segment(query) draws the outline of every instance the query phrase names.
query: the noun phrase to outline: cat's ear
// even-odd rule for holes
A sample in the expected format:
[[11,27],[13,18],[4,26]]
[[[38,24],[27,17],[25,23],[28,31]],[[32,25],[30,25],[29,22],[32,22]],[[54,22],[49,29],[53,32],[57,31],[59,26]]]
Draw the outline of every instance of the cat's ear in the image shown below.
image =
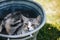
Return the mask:
[[24,20],[28,20],[28,18],[22,15],[22,19]]
[[38,16],[37,17],[38,22],[40,19],[41,21],[41,16],[40,15]]

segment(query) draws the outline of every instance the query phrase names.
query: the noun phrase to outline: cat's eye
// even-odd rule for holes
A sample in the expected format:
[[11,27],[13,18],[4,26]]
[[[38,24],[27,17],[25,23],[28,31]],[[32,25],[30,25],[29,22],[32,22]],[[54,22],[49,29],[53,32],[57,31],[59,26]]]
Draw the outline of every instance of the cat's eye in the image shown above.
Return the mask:
[[28,25],[26,22],[25,25]]
[[34,26],[34,24],[30,25],[33,26]]

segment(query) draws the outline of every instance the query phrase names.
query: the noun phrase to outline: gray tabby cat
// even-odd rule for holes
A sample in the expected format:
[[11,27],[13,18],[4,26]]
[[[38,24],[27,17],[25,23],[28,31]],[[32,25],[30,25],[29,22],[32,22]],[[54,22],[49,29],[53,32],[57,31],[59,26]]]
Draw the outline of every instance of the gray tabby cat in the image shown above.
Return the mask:
[[[9,35],[12,35],[16,30],[16,29],[22,25],[20,14],[20,11],[19,13],[15,12],[12,14],[11,13],[6,16],[2,22],[2,25],[4,25],[6,30]],[[1,25],[1,27],[2,27],[2,26]],[[2,29],[1,28],[1,30],[2,30]]]
[[[40,15],[35,18],[28,18],[22,15],[23,22],[22,31],[21,29],[22,33],[22,34],[26,33],[30,31],[32,31],[38,27],[36,26],[39,26],[40,25],[41,17]],[[20,34],[18,30],[17,34]]]
[[[6,25],[5,23],[6,30],[9,34],[13,34],[16,30],[18,28],[19,28],[22,24],[21,20],[22,22],[21,18],[20,14],[21,16],[20,12],[18,13],[19,12],[14,12],[14,16],[13,14],[10,19],[9,17],[6,21]],[[13,16],[13,17],[12,18],[12,16]]]
[[[12,35],[17,29],[18,28],[19,28],[17,32],[17,34],[22,34],[26,33],[30,31],[32,31],[38,27],[36,26],[39,26],[40,25],[41,17],[40,15],[35,18],[30,18],[23,16],[24,15],[20,13],[22,12],[14,12],[12,15],[11,13],[9,14],[4,18],[6,20],[3,20],[1,25],[0,28],[1,26],[0,32],[2,29],[2,25],[4,25],[6,30],[9,35]],[[22,21],[23,19],[23,23]],[[21,27],[21,25],[22,25],[22,26]]]

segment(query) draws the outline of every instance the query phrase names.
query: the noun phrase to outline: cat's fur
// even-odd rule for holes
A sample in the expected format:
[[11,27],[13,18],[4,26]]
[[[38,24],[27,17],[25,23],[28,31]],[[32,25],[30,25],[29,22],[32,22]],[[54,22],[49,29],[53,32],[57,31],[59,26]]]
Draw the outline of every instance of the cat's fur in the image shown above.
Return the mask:
[[[14,12],[14,13],[11,14],[11,13],[6,16],[2,22],[5,24],[1,24],[4,25],[5,29],[6,29],[7,33],[11,35],[12,34],[16,31],[16,29],[22,25],[20,14],[20,12],[16,13],[18,12]],[[1,27],[2,27],[3,26],[1,26]],[[1,28],[1,30],[2,30],[2,29]]]
[[24,21],[23,24],[23,31],[24,29],[23,33],[27,31],[32,31],[37,28],[38,25],[39,27],[40,23],[40,17],[41,19],[40,15],[35,18],[29,18],[22,15],[23,21]]
[[[3,22],[6,30],[8,34],[12,35],[15,31],[18,33],[16,34],[21,34],[22,32],[22,34],[27,32],[32,31],[37,28],[37,26],[41,25],[40,24],[41,16],[40,15],[35,18],[30,18],[23,16],[24,15],[20,13],[22,12],[14,12],[12,15],[11,13],[6,16],[3,21],[5,22]],[[16,31],[17,29],[18,31]],[[21,25],[22,25],[22,26],[21,27]],[[19,29],[18,30],[18,28],[19,28]]]

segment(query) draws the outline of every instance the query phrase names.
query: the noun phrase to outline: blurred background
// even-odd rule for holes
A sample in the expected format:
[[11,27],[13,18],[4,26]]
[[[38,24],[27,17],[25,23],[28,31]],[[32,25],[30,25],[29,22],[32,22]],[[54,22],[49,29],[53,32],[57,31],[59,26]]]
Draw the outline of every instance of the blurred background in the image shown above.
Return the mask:
[[41,5],[42,5],[43,8],[46,14],[46,23],[43,28],[39,31],[39,33],[37,37],[37,40],[60,40],[60,0],[35,0],[35,2],[36,2]]

